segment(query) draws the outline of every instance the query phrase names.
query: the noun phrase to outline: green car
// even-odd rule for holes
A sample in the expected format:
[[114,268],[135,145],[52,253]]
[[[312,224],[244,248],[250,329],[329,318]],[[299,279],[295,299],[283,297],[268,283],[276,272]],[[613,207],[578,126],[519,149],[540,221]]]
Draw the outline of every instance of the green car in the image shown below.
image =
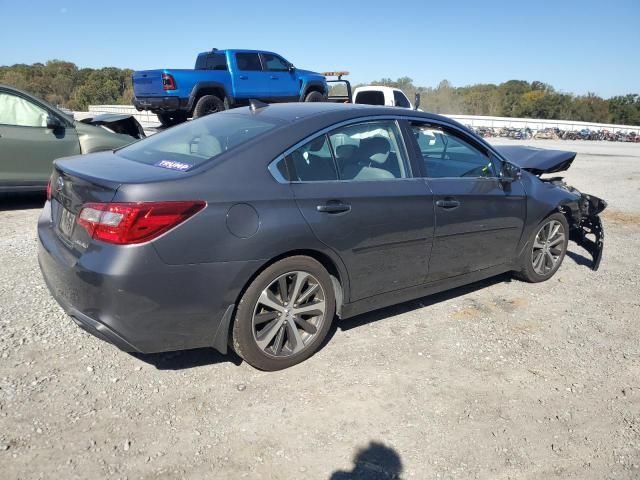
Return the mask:
[[40,191],[45,189],[52,170],[52,162],[57,158],[114,149],[131,143],[146,136],[139,122],[133,116],[124,114],[104,114],[78,121],[46,102],[20,90],[4,85],[0,85],[0,192],[23,191]]

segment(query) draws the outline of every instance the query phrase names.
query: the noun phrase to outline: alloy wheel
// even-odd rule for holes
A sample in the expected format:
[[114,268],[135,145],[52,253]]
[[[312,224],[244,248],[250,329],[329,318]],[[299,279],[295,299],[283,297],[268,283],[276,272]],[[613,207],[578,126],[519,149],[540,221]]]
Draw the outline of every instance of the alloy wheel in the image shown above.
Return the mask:
[[546,276],[553,272],[561,258],[565,247],[565,229],[561,222],[556,220],[552,220],[542,226],[536,235],[533,243],[531,260],[533,269],[538,275]]
[[319,281],[310,273],[302,271],[293,271],[279,276],[262,291],[255,306],[252,321],[254,340],[259,348],[266,354],[273,357],[285,357],[297,354],[306,348],[312,341],[326,320],[325,315],[326,310],[325,293]]

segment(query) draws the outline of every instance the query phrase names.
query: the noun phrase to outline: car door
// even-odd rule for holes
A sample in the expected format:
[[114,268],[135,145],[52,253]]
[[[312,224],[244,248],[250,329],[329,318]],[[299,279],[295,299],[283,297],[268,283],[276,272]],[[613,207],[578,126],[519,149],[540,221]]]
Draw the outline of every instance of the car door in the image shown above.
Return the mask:
[[271,81],[269,72],[264,72],[259,53],[255,52],[235,52],[234,57],[236,68],[232,76],[234,85],[234,91],[236,98],[245,99],[249,99],[254,98],[265,99],[270,96],[270,89]]
[[348,270],[351,288],[349,302],[423,283],[427,272],[434,227],[433,199],[425,187],[423,179],[413,177],[399,124],[394,120],[376,120],[345,125],[320,134],[287,154],[285,158],[293,181],[291,185],[297,203],[304,217],[319,240],[334,250],[342,259]]
[[299,97],[300,87],[295,74],[290,68],[290,64],[280,56],[269,53],[262,53],[262,60],[265,70],[269,75],[270,83],[270,97],[274,99],[282,101],[289,100],[297,100]]
[[502,184],[498,174],[501,166],[488,148],[461,130],[451,126],[412,121],[414,151],[422,161],[423,174],[434,196],[435,206],[435,234],[428,279],[434,281],[492,267],[509,262],[515,257],[517,247],[523,228],[526,211],[526,196],[521,182],[517,181],[510,184]]
[[[52,162],[57,158],[81,153],[76,130],[65,120],[58,117],[43,106],[35,103],[27,97],[12,92],[0,90],[0,185],[16,187],[24,186],[45,185],[52,171]],[[53,124],[49,118],[57,120],[56,128],[49,128],[46,124]]]

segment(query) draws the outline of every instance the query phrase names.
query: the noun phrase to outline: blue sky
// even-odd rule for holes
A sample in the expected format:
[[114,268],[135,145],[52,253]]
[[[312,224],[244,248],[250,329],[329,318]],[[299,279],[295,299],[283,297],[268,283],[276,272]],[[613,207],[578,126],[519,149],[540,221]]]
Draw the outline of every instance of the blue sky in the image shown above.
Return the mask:
[[445,77],[456,86],[485,82],[498,83],[511,79],[542,80],[562,91],[581,94],[591,91],[606,97],[631,92],[640,93],[640,0],[599,0],[453,1],[407,0],[399,2],[366,1],[283,2],[274,0],[214,1],[182,0],[170,2],[152,1],[0,0],[0,65],[40,62],[55,58],[69,60],[82,67],[116,66],[137,69],[160,68],[191,68],[197,52],[213,48],[252,48],[276,51],[299,67],[320,71],[340,69],[350,70],[353,83],[409,75],[417,85],[434,86]]

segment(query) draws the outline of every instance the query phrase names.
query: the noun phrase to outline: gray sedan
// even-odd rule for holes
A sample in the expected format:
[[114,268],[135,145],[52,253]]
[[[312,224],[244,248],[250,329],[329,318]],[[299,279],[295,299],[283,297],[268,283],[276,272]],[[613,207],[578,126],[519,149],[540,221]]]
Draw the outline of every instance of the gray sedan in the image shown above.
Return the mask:
[[316,103],[306,104],[259,105],[220,113],[184,124],[118,150],[56,161],[48,200],[38,223],[40,266],[51,293],[79,326],[126,351],[143,353],[211,346],[225,354],[229,346],[251,365],[268,371],[285,368],[307,359],[320,347],[335,317],[345,318],[510,271],[527,282],[547,281],[560,267],[571,238],[593,255],[593,269],[599,266],[604,232],[598,216],[605,202],[543,175],[568,168],[576,153],[516,148],[500,152],[461,125],[445,117],[407,110],[351,105]]

